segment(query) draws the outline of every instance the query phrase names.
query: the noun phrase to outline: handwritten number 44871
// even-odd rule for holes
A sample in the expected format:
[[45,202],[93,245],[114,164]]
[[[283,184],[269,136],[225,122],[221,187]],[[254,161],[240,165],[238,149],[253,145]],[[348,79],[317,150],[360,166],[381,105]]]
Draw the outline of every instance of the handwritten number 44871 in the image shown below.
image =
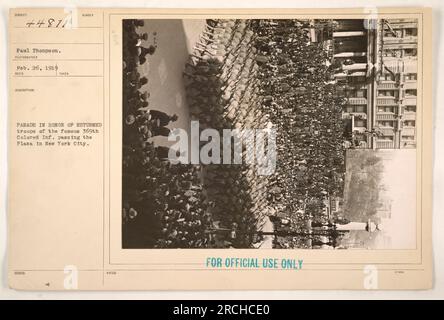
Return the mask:
[[65,28],[65,27],[70,20],[71,19],[55,19],[52,18],[43,20],[38,20],[36,21],[32,20],[26,23],[27,28],[40,28],[44,27],[51,28]]

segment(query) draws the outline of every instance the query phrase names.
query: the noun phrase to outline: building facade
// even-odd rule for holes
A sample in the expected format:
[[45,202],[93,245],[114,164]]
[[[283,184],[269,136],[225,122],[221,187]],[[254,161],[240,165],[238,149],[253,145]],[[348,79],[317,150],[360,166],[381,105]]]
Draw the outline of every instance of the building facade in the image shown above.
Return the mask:
[[417,21],[412,19],[392,19],[390,20],[379,20],[378,25],[376,64],[380,71],[375,80],[376,84],[376,96],[375,117],[372,125],[381,130],[382,134],[375,137],[374,142],[376,148],[416,148],[416,119],[417,105],[418,35]]
[[416,148],[417,83],[418,54],[418,35],[417,20],[411,19],[398,19],[354,20],[338,20],[332,35],[332,65],[335,73],[334,80],[342,94],[346,97],[347,101],[343,111],[343,120],[348,123],[350,134],[350,140],[354,148],[389,149]]

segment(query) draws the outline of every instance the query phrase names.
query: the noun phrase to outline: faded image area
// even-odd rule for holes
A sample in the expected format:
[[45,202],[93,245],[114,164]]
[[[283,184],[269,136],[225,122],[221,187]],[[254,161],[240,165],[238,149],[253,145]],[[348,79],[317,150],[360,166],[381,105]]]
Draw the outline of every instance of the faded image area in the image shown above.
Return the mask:
[[350,150],[347,154],[347,165],[345,183],[343,211],[337,215],[342,216],[354,221],[362,221],[373,220],[377,225],[379,232],[366,232],[352,231],[343,238],[342,243],[350,247],[378,249],[378,248],[411,249],[416,248],[416,187],[416,150],[410,150]]
[[323,19],[185,20],[123,20],[122,74],[122,248],[241,248],[264,249],[416,249],[416,175],[417,21],[413,19],[370,20],[356,19],[327,20]]

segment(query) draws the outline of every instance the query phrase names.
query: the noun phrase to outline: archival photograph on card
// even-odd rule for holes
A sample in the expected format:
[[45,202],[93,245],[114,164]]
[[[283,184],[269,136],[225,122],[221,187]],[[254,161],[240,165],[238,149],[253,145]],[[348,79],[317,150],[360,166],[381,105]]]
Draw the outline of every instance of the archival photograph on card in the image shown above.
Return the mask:
[[310,249],[416,249],[417,241],[416,191],[417,187],[417,138],[418,20],[413,18],[399,19],[158,19],[122,19],[122,146],[121,207],[122,249],[203,248]]

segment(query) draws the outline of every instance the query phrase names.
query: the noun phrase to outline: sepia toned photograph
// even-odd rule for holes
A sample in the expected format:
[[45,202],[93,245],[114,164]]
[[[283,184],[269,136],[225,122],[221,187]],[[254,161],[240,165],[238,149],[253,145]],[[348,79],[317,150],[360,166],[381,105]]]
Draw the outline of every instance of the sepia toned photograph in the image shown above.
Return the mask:
[[123,19],[122,24],[123,93],[122,110],[122,248],[234,248],[291,249],[416,249],[416,152],[418,24],[417,19],[317,19],[189,20],[155,19],[149,20]]

